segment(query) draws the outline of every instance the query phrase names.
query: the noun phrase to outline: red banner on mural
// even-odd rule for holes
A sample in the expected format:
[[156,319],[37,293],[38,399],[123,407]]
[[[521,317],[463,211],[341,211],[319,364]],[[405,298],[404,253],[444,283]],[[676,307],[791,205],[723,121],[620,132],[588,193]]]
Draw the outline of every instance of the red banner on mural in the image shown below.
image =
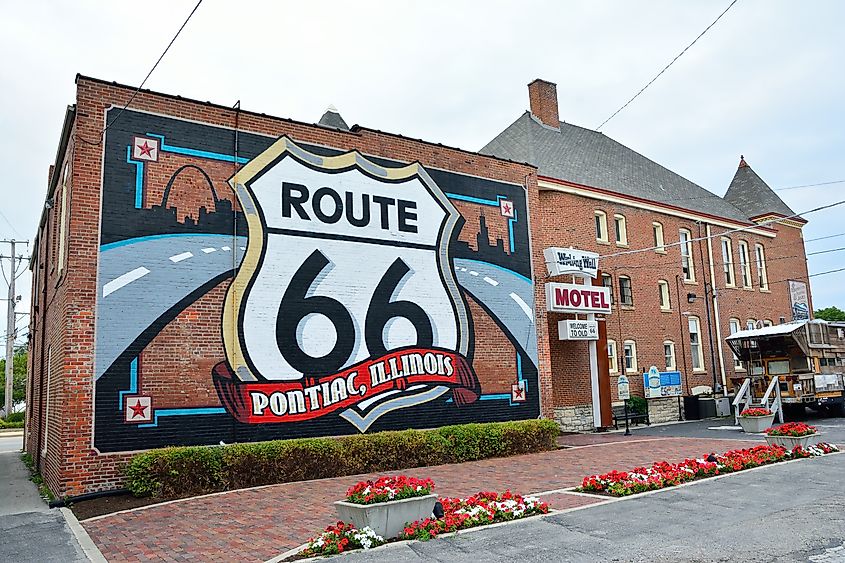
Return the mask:
[[362,401],[392,390],[404,391],[411,385],[450,386],[454,403],[459,406],[475,402],[480,394],[480,383],[465,357],[454,352],[434,349],[407,348],[388,353],[378,358],[365,360],[332,375],[293,381],[265,382],[245,382],[237,380],[226,362],[218,363],[213,370],[214,382],[224,407],[239,421],[250,424],[295,422],[313,419],[354,406]]

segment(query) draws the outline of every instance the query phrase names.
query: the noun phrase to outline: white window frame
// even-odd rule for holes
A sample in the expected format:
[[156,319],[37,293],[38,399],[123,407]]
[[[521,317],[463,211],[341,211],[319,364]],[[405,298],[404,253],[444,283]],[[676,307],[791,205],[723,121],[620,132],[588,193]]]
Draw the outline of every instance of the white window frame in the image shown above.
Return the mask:
[[[633,292],[633,286],[631,277],[626,275],[618,275],[617,278],[619,286],[620,306],[630,307],[634,307]],[[628,296],[631,300],[627,302],[625,300],[625,294],[623,291],[623,280],[627,280],[629,289]]]
[[68,189],[69,183],[68,179],[70,162],[67,161],[64,167],[61,187],[61,191],[59,215],[59,229],[58,252],[58,270],[60,274],[63,271],[66,260],[66,247],[68,215]]
[[757,243],[755,245],[755,260],[757,268],[757,274],[759,287],[761,291],[768,291],[769,286],[768,281],[767,270],[764,245]]
[[735,282],[736,282],[732,251],[732,242],[730,238],[722,237],[721,240],[721,247],[723,263],[723,269],[725,276],[725,287],[735,287]]
[[658,285],[659,303],[661,311],[671,311],[671,298],[669,289],[669,285],[668,281],[664,280],[658,280]]
[[[742,330],[742,324],[739,318],[729,318],[729,330],[730,334],[733,334],[741,330]],[[740,359],[732,352],[734,360],[734,367],[735,371],[746,371]]]
[[603,273],[602,276],[602,283],[603,287],[608,287],[610,295],[611,305],[615,305],[615,294],[613,286],[613,278],[611,274]]
[[[675,351],[675,345],[673,341],[669,340],[665,340],[663,343],[664,351],[664,358],[666,366],[666,371],[677,371],[677,365]],[[667,346],[669,349],[669,354],[667,354]]]
[[618,361],[617,354],[616,341],[611,339],[607,340],[608,360],[609,369],[610,373],[618,373]]
[[772,327],[773,325],[773,321],[769,319],[764,319],[763,322],[763,326],[766,327]]
[[752,288],[752,281],[750,265],[750,260],[749,249],[747,241],[740,240],[738,244],[739,255],[739,259],[742,281],[742,287],[748,289]]
[[655,252],[661,254],[666,254],[664,231],[662,223],[656,221],[652,223],[653,229],[653,235],[655,246]]
[[752,318],[748,318],[746,322],[746,330],[752,330],[756,329],[757,320]]
[[[625,362],[625,373],[637,373],[638,371],[637,353],[636,342],[632,340],[625,340],[623,343],[623,362]],[[630,347],[631,353],[631,367],[628,366],[628,360],[627,349]]]
[[597,242],[602,243],[609,244],[608,232],[607,215],[604,211],[596,210],[595,213],[596,238]]
[[614,227],[617,246],[621,246],[628,247],[627,228],[627,222],[625,216],[621,214],[614,214]]
[[683,276],[685,282],[693,283],[696,281],[692,242],[691,243],[692,235],[691,230],[685,229],[679,229],[679,246],[680,250]]
[[[688,325],[690,348],[691,355],[693,363],[693,372],[706,372],[706,367],[704,361],[704,357],[703,344],[701,336],[701,323],[699,317],[692,315],[688,317]],[[692,339],[694,334],[697,340]]]

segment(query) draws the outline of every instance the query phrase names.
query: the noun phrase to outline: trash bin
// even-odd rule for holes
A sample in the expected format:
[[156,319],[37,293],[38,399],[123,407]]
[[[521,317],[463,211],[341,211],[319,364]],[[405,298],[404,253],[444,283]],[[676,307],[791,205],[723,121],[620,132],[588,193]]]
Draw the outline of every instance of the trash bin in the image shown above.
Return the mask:
[[700,420],[701,418],[698,396],[691,395],[693,396],[684,396],[683,398],[684,416],[686,420]]
[[731,416],[731,408],[730,399],[727,397],[722,397],[715,399],[715,406],[716,416],[721,417],[726,417]]
[[716,405],[716,400],[712,397],[699,397],[698,403],[699,407],[700,419],[714,418],[717,416]]

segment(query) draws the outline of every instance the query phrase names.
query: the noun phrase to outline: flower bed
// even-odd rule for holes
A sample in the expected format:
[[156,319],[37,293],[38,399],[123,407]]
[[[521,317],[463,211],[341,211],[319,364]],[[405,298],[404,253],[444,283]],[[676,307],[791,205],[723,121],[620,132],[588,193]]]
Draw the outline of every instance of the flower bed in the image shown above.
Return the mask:
[[[439,519],[431,517],[418,521],[407,523],[402,534],[396,539],[426,541],[442,534],[478,526],[518,519],[550,512],[548,504],[534,497],[524,497],[507,490],[503,493],[481,492],[466,499],[452,498],[440,498],[444,513],[443,517]],[[332,555],[359,548],[370,549],[391,541],[379,536],[369,528],[356,529],[353,525],[339,521],[319,535],[309,540],[305,547],[296,554],[285,560],[289,561],[317,556]],[[358,488],[357,484],[350,492]]]
[[778,426],[769,428],[765,433],[769,436],[778,436],[801,437],[812,435],[817,432],[816,427],[800,422],[790,422]]
[[806,448],[797,447],[791,451],[779,446],[761,445],[748,449],[732,450],[720,455],[711,454],[702,459],[688,459],[676,464],[663,461],[654,463],[651,467],[638,467],[629,472],[614,471],[604,474],[585,477],[578,491],[603,494],[619,497],[675,486],[688,481],[744,470],[759,466],[793,459],[819,456],[839,451],[836,446],[824,443],[820,443]]
[[399,476],[389,476],[381,477],[375,481],[362,481],[350,488],[346,494],[346,501],[357,504],[370,504],[430,495],[434,487],[434,482],[430,479],[419,479],[401,475]]
[[378,535],[369,528],[357,529],[351,524],[339,521],[334,525],[327,527],[324,532],[308,541],[305,548],[296,555],[296,559],[319,556],[335,555],[351,549],[370,549],[386,543],[385,539]]
[[769,416],[773,414],[771,410],[767,408],[753,407],[741,410],[740,417],[760,417]]
[[549,505],[534,497],[524,497],[507,490],[500,494],[493,492],[480,492],[466,499],[452,498],[440,498],[444,512],[443,519],[429,518],[421,521],[410,523],[405,527],[400,539],[414,539],[424,541],[434,538],[441,534],[478,526],[513,520],[535,515],[548,513]]

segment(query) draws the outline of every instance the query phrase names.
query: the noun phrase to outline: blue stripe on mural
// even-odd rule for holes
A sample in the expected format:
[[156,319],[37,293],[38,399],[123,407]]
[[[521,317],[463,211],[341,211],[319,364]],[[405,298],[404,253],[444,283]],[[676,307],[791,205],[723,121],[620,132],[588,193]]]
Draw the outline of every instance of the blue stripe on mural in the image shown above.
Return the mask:
[[148,428],[157,426],[159,417],[175,416],[198,415],[225,414],[226,412],[225,408],[219,407],[209,407],[205,408],[195,408],[173,409],[166,409],[156,410],[154,413],[154,419],[152,423],[142,424],[137,425],[140,428]]
[[118,407],[121,412],[123,409],[123,399],[125,395],[137,394],[138,372],[138,358],[136,357],[130,362],[130,385],[129,390],[124,390],[119,392],[119,403]]
[[133,164],[136,166],[135,177],[135,208],[140,209],[143,204],[143,194],[144,162],[132,159],[132,147],[130,144],[127,148],[127,156],[126,160],[128,164]]
[[249,162],[250,158],[240,157],[236,159],[234,155],[231,155],[181,147],[166,144],[164,135],[152,133],[147,133],[148,136],[160,139],[160,151],[186,155],[227,162],[235,162],[242,164]]

